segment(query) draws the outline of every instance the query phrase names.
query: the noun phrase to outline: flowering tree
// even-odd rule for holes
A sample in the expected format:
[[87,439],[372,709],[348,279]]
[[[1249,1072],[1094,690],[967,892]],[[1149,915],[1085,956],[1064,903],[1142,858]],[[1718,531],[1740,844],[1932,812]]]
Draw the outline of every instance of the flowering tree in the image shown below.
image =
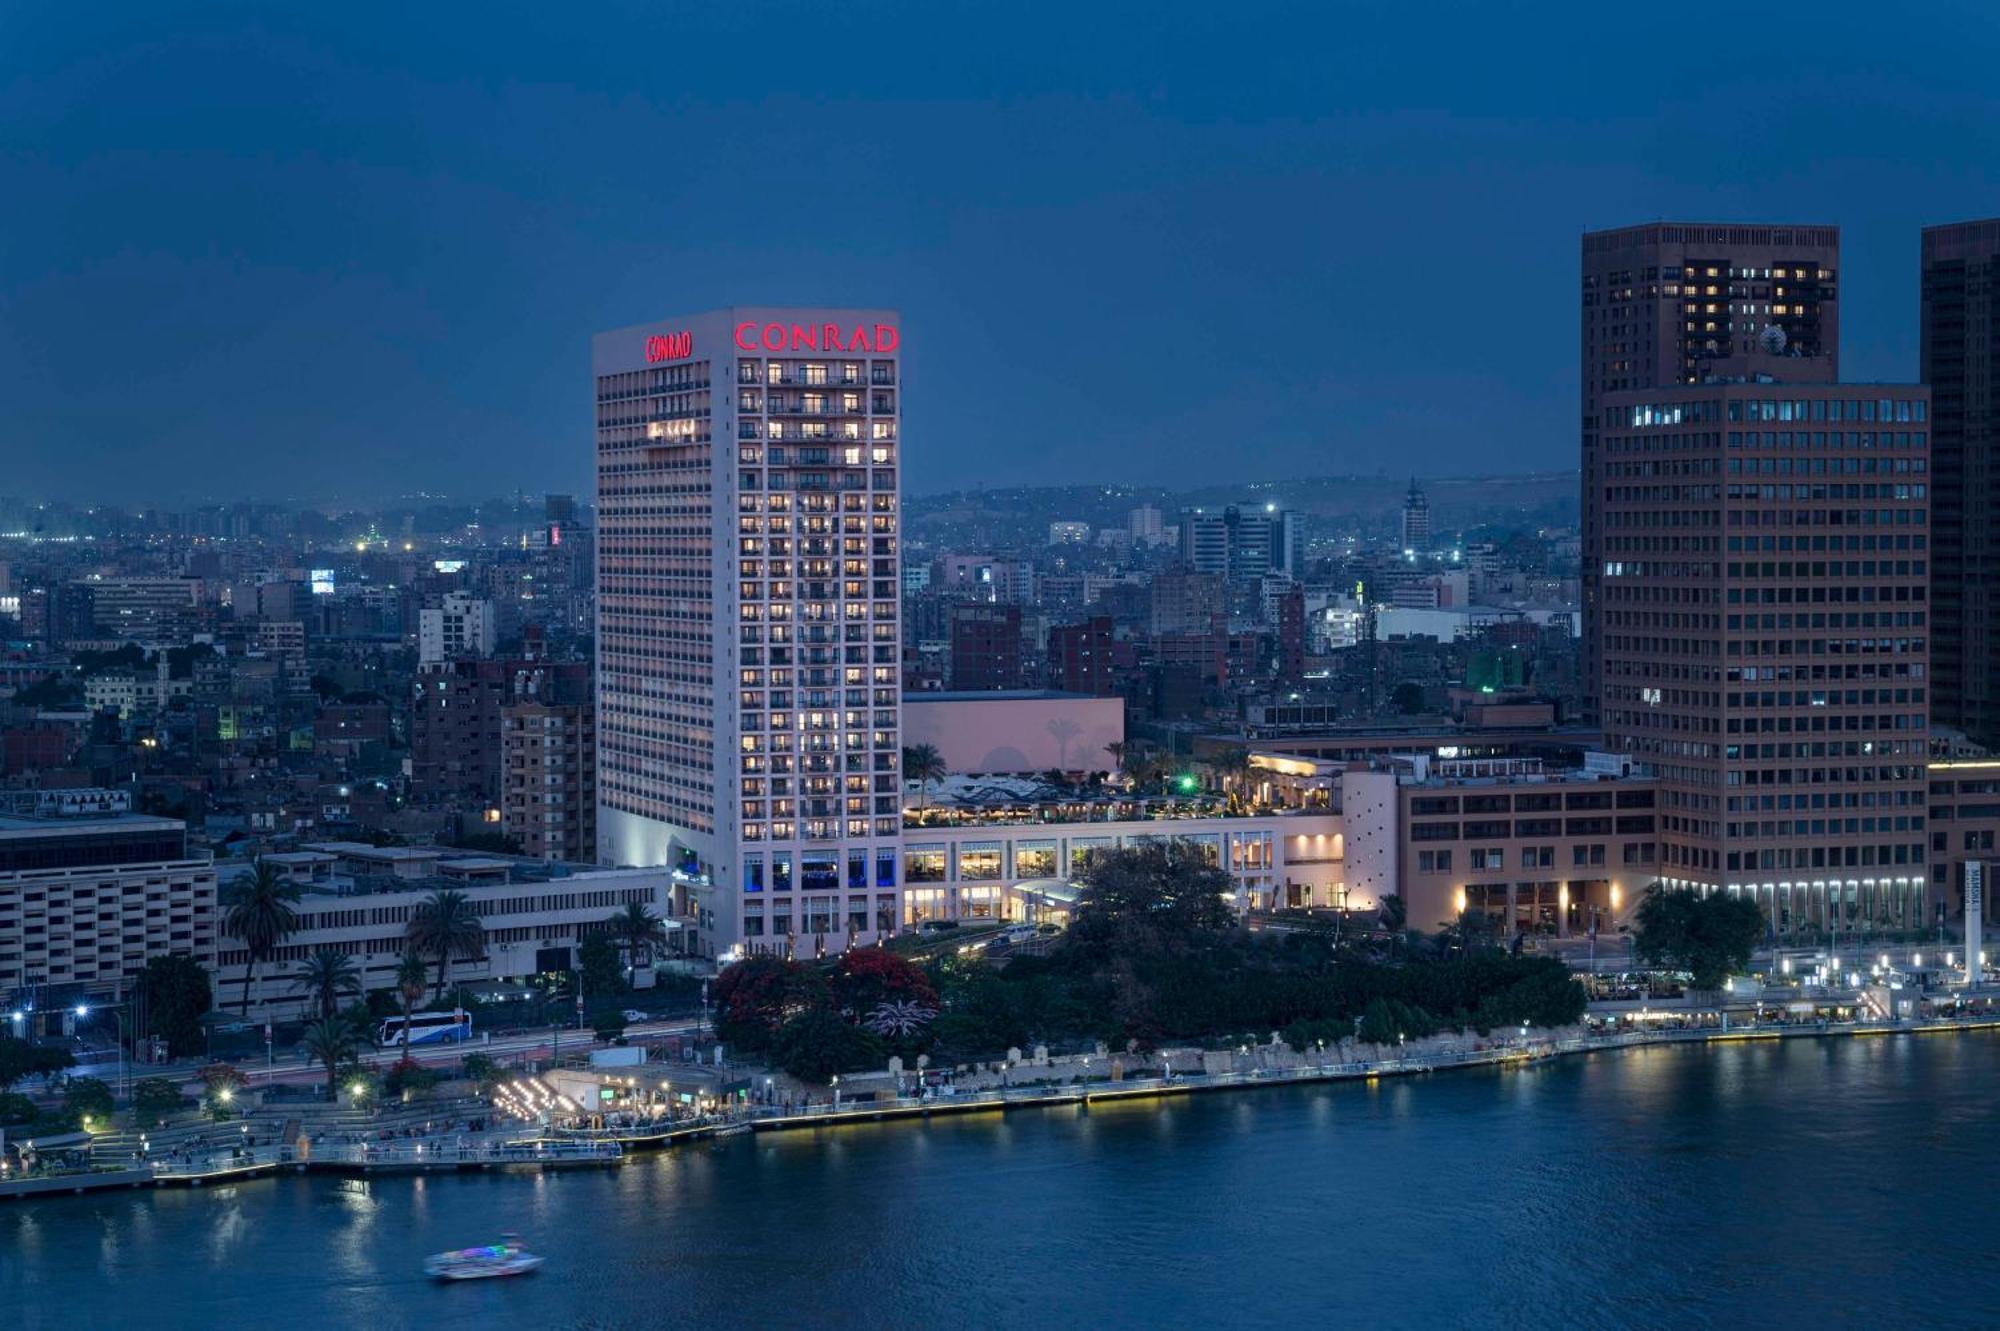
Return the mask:
[[728,966],[717,978],[710,992],[718,1008],[717,1030],[724,1042],[749,1050],[767,1050],[787,1021],[826,1004],[826,982],[818,970],[804,963],[769,955],[754,955]]
[[937,992],[926,972],[906,958],[879,947],[848,949],[833,967],[832,988],[835,1005],[850,1021],[865,1022],[884,1003],[909,1002],[935,1011],[938,1005]]

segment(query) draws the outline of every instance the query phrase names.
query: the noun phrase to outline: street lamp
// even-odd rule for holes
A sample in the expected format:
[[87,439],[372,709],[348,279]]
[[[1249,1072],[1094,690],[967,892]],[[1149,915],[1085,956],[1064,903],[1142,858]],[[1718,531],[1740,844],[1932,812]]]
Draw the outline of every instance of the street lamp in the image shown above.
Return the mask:
[[[115,1013],[117,1028],[116,1040],[118,1055],[120,1093],[129,1097],[130,1091],[129,1065],[126,1057],[124,1016],[130,1000],[126,999],[112,1004],[99,1005]],[[90,1016],[93,1009],[87,1002],[79,1002],[73,1009],[74,1016],[80,1021]],[[17,1024],[21,1018],[21,1013],[13,1014]]]

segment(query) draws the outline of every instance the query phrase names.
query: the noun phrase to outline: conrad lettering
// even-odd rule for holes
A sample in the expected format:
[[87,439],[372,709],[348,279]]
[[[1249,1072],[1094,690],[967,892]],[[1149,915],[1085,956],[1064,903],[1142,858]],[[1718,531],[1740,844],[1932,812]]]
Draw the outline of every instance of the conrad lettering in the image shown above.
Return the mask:
[[647,363],[654,363],[687,358],[692,355],[692,332],[683,330],[674,333],[646,337],[645,345]]
[[856,325],[849,329],[833,323],[812,324],[746,321],[735,326],[734,339],[739,349],[749,352],[854,352],[891,353],[898,349],[900,341],[899,329],[888,324]]

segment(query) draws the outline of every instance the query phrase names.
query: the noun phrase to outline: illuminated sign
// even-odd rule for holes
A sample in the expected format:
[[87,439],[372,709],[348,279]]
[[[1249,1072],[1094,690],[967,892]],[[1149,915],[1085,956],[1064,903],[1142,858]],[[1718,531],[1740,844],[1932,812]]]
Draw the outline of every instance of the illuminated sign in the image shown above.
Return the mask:
[[331,569],[311,569],[309,575],[310,592],[315,595],[329,595],[335,592],[335,571]]
[[462,559],[442,559],[433,561],[434,571],[440,574],[454,574],[460,572],[466,565],[467,561]]
[[746,321],[737,325],[734,331],[736,345],[742,350],[773,352],[789,351],[864,352],[887,353],[897,350],[900,340],[899,329],[887,324],[859,325],[845,331],[835,323],[809,324]]
[[663,335],[648,336],[645,341],[646,358],[649,364],[690,357],[692,353],[692,333],[687,330]]

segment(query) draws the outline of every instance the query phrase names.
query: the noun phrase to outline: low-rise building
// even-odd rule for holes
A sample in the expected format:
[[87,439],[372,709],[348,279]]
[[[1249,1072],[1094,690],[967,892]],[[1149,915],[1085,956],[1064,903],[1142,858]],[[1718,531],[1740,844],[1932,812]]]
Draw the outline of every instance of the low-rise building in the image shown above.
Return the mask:
[[217,877],[211,860],[188,850],[185,824],[181,820],[133,814],[123,792],[85,790],[0,793],[0,991],[19,1003],[52,986],[80,994],[109,995],[123,991],[152,957],[184,954],[212,968],[217,948]]
[[[445,984],[516,980],[576,966],[580,941],[634,902],[648,908],[669,935],[668,952],[677,951],[676,877],[666,869],[588,870],[509,857],[463,855],[446,849],[375,848],[352,843],[322,843],[266,857],[302,889],[294,908],[300,925],[256,971],[249,994],[252,1009],[280,1017],[301,1014],[308,999],[294,980],[300,964],[321,948],[333,948],[352,958],[367,990],[388,989],[408,944],[407,927],[418,907],[440,889],[464,892],[485,929],[485,946],[477,958],[451,962]],[[238,941],[224,937],[218,959],[216,991],[231,1003],[241,994],[249,956]]]

